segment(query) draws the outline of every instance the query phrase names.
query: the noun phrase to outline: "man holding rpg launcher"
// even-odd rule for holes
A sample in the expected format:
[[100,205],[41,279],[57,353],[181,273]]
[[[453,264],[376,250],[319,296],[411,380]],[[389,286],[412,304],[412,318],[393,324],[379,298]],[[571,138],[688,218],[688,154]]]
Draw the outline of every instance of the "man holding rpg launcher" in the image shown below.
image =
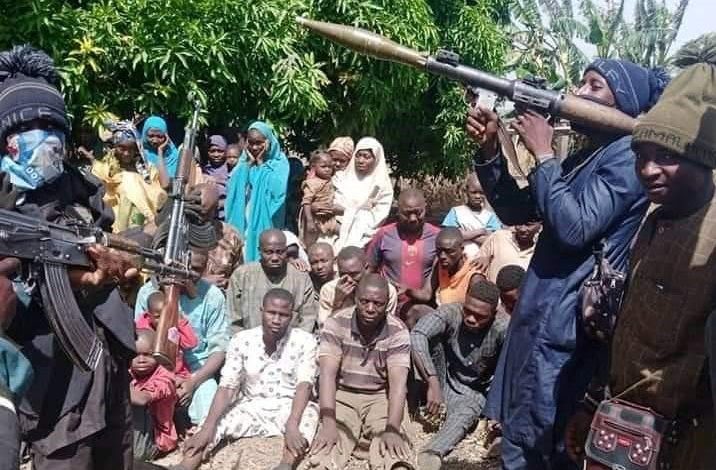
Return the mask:
[[[485,410],[489,417],[503,423],[502,461],[504,469],[574,468],[565,453],[564,432],[567,420],[582,397],[591,378],[606,361],[606,345],[587,337],[578,318],[581,314],[581,288],[596,264],[592,254],[602,241],[604,255],[614,269],[625,272],[630,246],[648,204],[634,169],[635,157],[630,147],[631,137],[597,130],[596,126],[571,126],[589,140],[587,146],[560,162],[552,148],[553,129],[544,117],[530,110],[520,113],[513,125],[527,148],[535,157],[537,165],[528,177],[529,187],[521,190],[509,173],[497,139],[498,117],[492,110],[478,107],[468,111],[467,132],[481,147],[474,160],[476,172],[491,204],[502,221],[509,225],[523,224],[541,217],[544,225],[522,287],[522,293],[514,311]],[[579,97],[608,106],[634,117],[649,109],[657,100],[667,81],[666,74],[648,70],[626,61],[597,60],[587,68],[577,93]]]

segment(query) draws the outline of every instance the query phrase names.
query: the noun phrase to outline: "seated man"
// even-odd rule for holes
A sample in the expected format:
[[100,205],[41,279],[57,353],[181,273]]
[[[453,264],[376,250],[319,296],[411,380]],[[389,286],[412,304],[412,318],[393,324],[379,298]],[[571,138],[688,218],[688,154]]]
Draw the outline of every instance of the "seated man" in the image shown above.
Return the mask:
[[453,227],[449,227],[440,231],[436,240],[437,260],[436,265],[429,280],[422,289],[413,291],[413,298],[426,304],[434,302],[438,305],[464,302],[465,297],[472,280],[477,276],[484,278],[478,267],[468,262],[464,249],[464,240],[460,230]]
[[397,222],[380,228],[367,247],[369,262],[372,270],[383,275],[398,288],[400,293],[398,313],[409,327],[427,310],[416,306],[426,303],[414,295],[415,291],[422,289],[431,276],[436,255],[436,238],[440,228],[425,222],[427,207],[423,192],[417,189],[409,188],[400,193],[398,204]]
[[335,257],[333,249],[330,244],[322,242],[316,242],[308,250],[308,257],[310,268],[310,276],[313,283],[314,292],[317,296],[325,284],[335,279],[336,275],[334,267],[335,261]]
[[[367,256],[362,249],[355,247],[346,247],[341,250],[336,259],[338,267],[339,278],[326,283],[320,291],[318,318],[319,331],[326,319],[337,312],[355,305],[355,289],[367,270]],[[398,295],[394,286],[389,283],[389,297],[387,307],[387,314],[395,314]]]
[[[411,333],[413,362],[428,386],[426,409],[430,415],[440,415],[443,402],[447,412],[446,419],[439,431],[418,456],[418,465],[421,470],[439,469],[443,458],[465,437],[470,429],[477,423],[486,400],[486,394],[495,371],[497,361],[506,333],[510,317],[497,311],[499,292],[495,285],[485,280],[477,280],[470,287],[464,304],[445,304],[436,311],[421,318]],[[435,345],[440,350],[431,352],[431,345]]]
[[320,368],[319,391],[321,415],[321,426],[312,446],[310,462],[312,468],[331,469],[343,469],[362,437],[370,441],[369,462],[371,468],[385,470],[411,468],[412,455],[409,440],[401,429],[406,401],[406,384],[410,363],[410,338],[406,326],[396,318],[385,313],[388,300],[388,283],[378,275],[366,273],[357,287],[355,307],[341,311],[327,319],[320,336],[319,364]]
[[540,222],[532,222],[518,225],[508,229],[496,231],[486,239],[481,248],[479,257],[476,261],[480,268],[486,271],[488,280],[496,282],[497,275],[504,266],[511,265],[517,265],[526,270],[531,260],[535,249],[536,239],[542,226]]
[[269,290],[280,287],[290,292],[294,298],[292,326],[296,326],[313,333],[317,310],[317,303],[309,273],[299,271],[287,261],[287,239],[282,231],[275,229],[262,232],[259,242],[260,261],[240,266],[231,276],[227,294],[230,320],[234,330],[254,328],[261,325],[261,307],[264,297]]
[[[199,425],[207,415],[217,387],[214,377],[219,371],[224,361],[226,348],[229,339],[225,297],[221,290],[203,279],[194,282],[187,281],[183,286],[183,292],[180,298],[180,309],[185,315],[199,340],[198,346],[185,352],[184,360],[192,374],[188,377],[177,377],[177,392],[180,407],[188,407],[188,413],[191,423]],[[135,320],[139,320],[148,309],[148,299],[151,294],[158,291],[159,286],[150,281],[139,290],[135,307]],[[191,268],[197,272],[204,272],[208,259],[206,250],[192,249]]]
[[500,292],[500,296],[501,306],[508,315],[511,315],[519,299],[520,287],[526,273],[524,269],[517,265],[507,265],[500,270],[497,276],[496,284]]
[[275,469],[289,470],[295,467],[308,449],[318,424],[318,405],[310,400],[316,376],[317,344],[313,335],[291,326],[293,307],[293,296],[285,289],[271,289],[265,294],[261,310],[262,322],[260,326],[238,332],[233,337],[228,348],[226,363],[222,369],[220,385],[207,418],[200,431],[187,441],[182,462],[176,469],[193,470],[199,467],[203,456],[215,448],[224,438],[237,439],[247,437],[259,437],[284,436],[284,450],[281,462]]

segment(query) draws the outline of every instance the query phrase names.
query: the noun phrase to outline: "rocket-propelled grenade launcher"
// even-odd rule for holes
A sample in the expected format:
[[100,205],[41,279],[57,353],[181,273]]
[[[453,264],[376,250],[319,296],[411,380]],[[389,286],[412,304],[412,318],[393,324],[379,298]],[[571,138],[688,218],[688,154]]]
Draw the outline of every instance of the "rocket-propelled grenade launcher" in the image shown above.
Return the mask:
[[400,63],[460,82],[471,88],[482,88],[496,93],[509,99],[519,106],[533,109],[542,114],[547,114],[560,117],[583,126],[617,134],[630,135],[636,123],[635,119],[613,108],[571,95],[566,95],[559,92],[537,88],[518,80],[507,79],[461,64],[459,56],[453,52],[441,50],[434,56],[421,53],[382,36],[360,28],[297,17],[296,21],[303,26],[335,43],[342,45],[359,53],[380,59]]

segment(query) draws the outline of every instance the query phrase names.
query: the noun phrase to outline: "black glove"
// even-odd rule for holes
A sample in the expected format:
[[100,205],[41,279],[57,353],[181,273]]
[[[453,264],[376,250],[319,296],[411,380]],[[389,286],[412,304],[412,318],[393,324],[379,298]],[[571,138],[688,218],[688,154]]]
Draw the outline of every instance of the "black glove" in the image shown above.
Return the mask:
[[10,181],[10,175],[4,172],[0,172],[0,208],[3,209],[11,210],[15,208],[15,204],[19,195],[17,190],[14,185]]

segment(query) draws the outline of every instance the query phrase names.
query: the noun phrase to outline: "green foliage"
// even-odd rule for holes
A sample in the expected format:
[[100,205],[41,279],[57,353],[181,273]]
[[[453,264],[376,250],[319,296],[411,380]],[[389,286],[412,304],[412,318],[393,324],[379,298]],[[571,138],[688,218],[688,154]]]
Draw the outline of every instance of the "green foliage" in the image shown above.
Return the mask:
[[619,45],[616,39],[625,26],[623,14],[624,10],[625,0],[618,0],[617,4],[611,0],[607,1],[604,7],[599,6],[591,0],[582,0],[581,5],[581,10],[589,29],[589,33],[587,37],[589,43],[597,47],[597,57],[612,57]]
[[554,89],[568,87],[580,81],[582,70],[587,62],[587,58],[576,41],[583,40],[588,34],[588,28],[578,20],[573,9],[572,0],[514,0],[512,10],[513,20],[511,28],[512,48],[508,58],[508,68],[521,77],[528,75],[538,76],[546,79]]
[[689,0],[680,0],[676,8],[672,11],[667,7],[665,1],[647,0],[637,0],[635,11],[635,19],[633,24],[623,23],[619,42],[617,47],[619,56],[649,67],[662,66],[666,64],[671,47],[678,34]]
[[441,45],[460,53],[466,63],[499,72],[506,41],[500,26],[508,17],[506,0],[265,0],[250,2],[243,0],[24,0],[11,3],[5,17],[13,19],[13,28],[0,28],[0,48],[26,41],[50,52],[61,70],[64,94],[76,122],[95,125],[103,121],[110,112],[127,118],[137,113],[159,113],[185,118],[192,112],[188,94],[198,97],[204,106],[203,122],[214,127],[233,125],[246,126],[251,119],[264,118],[275,124],[289,147],[304,153],[338,135],[376,135],[395,159],[401,173],[436,171],[455,174],[461,171],[469,153],[463,134],[464,108],[457,85],[443,82],[407,68],[357,55],[299,28],[293,19],[298,15],[363,27],[420,50],[433,51]]
[[507,66],[519,75],[534,74],[545,77],[556,88],[569,87],[580,81],[582,70],[587,64],[588,59],[579,47],[585,43],[595,47],[598,57],[626,59],[647,67],[666,66],[670,49],[678,33],[689,0],[681,0],[673,11],[666,6],[665,0],[636,0],[633,24],[624,19],[625,0],[580,0],[578,13],[572,7],[572,0],[513,0],[512,13],[513,47]]
[[[508,11],[508,3],[497,0],[486,0],[479,2],[467,2],[440,0],[432,0],[430,5],[435,13],[436,21],[440,34],[440,46],[460,54],[462,61],[475,67],[495,73],[502,73],[502,62],[507,44],[501,29],[502,21],[509,18]],[[431,161],[432,165],[428,166],[421,163],[421,167],[416,170],[453,175],[463,174],[466,165],[473,152],[472,147],[464,132],[465,106],[463,98],[464,90],[452,83],[439,79],[432,79],[432,102],[421,105],[436,112],[430,119],[430,128],[426,130],[426,136],[439,139],[437,153],[445,157],[429,159],[425,156],[420,162]]]

